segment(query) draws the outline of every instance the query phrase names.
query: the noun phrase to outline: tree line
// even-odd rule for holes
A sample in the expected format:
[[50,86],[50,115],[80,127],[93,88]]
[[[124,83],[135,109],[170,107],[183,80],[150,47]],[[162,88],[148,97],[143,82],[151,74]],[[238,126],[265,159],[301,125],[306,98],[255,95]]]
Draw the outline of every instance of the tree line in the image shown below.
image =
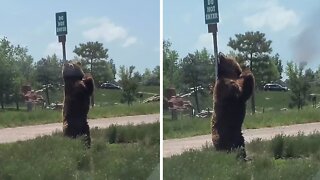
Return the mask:
[[[14,45],[5,37],[0,40],[0,104],[2,109],[4,109],[5,105],[15,103],[18,110],[19,108],[19,104],[22,100],[21,91],[21,87],[25,85],[30,85],[34,89],[39,89],[43,88],[46,89],[46,102],[50,105],[50,100],[48,91],[60,89],[63,84],[63,81],[61,72],[63,64],[63,61],[54,54],[43,58],[37,61],[28,53],[28,49],[19,45]],[[113,59],[109,58],[108,49],[103,47],[103,44],[99,42],[89,42],[85,43],[81,43],[75,47],[73,52],[77,55],[72,61],[80,61],[85,72],[90,72],[94,78],[96,86],[98,86],[102,83],[106,82],[110,82],[118,84],[122,82],[116,78],[117,71],[115,63]],[[147,68],[144,73],[134,72],[132,81],[134,81],[138,84],[147,85],[160,85],[160,67],[156,66],[152,71]],[[125,67],[121,65],[118,75],[120,78],[124,76],[122,71]],[[131,70],[136,69],[132,65]]]
[[[273,54],[272,45],[272,40],[267,40],[264,33],[258,31],[254,32],[246,32],[243,34],[235,34],[235,36],[229,38],[228,46],[232,49],[231,51],[226,53],[226,55],[236,58],[242,68],[247,68],[251,70],[255,77],[256,86],[255,87],[256,91],[262,90],[264,85],[271,82],[289,86],[291,100],[288,107],[298,107],[300,110],[307,100],[311,85],[320,85],[319,80],[315,77],[320,77],[320,67],[314,72],[310,68],[305,70],[305,63],[298,63],[291,61],[287,63],[286,69],[283,68],[282,61],[278,53]],[[199,92],[197,87],[209,88],[213,86],[215,79],[214,56],[209,53],[207,49],[198,50],[183,57],[179,57],[178,52],[172,48],[172,42],[166,39],[163,43],[163,79],[164,93],[167,88],[174,87],[180,92],[184,92],[187,89],[193,89],[194,93],[193,94],[196,105],[196,110],[200,112],[198,96]],[[255,113],[255,95],[253,95],[251,99],[251,105],[252,113]],[[288,78],[283,82],[283,73],[286,73]]]

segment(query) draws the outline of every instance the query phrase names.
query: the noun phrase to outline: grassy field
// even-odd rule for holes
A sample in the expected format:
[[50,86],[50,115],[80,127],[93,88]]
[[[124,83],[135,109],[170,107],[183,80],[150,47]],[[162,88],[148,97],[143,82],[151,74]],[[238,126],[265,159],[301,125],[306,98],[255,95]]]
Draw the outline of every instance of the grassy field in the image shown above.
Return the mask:
[[[256,111],[261,112],[264,110],[266,112],[275,111],[279,111],[283,108],[287,108],[289,107],[290,97],[290,91],[286,92],[266,91],[258,91],[255,93],[255,97]],[[201,110],[204,109],[208,108],[212,109],[212,103],[213,105],[212,96],[211,94],[209,95],[199,95],[199,100],[200,104],[199,105]],[[313,93],[320,94],[320,89],[317,87],[313,87],[311,91]],[[247,112],[251,113],[251,104],[250,98],[247,103]],[[191,96],[186,99],[190,100],[194,105],[195,103],[194,98],[195,97]],[[312,102],[308,101],[307,103],[312,106]],[[320,99],[320,97],[317,98]]]
[[164,179],[168,180],[175,179],[183,179],[187,180],[196,179],[212,179],[245,180],[249,179],[260,180],[282,180],[320,179],[320,140],[319,142],[320,134],[312,134],[314,135],[306,136],[300,135],[296,137],[290,137],[278,136],[270,141],[265,141],[257,140],[247,145],[246,149],[250,160],[248,161],[237,159],[237,153],[215,152],[211,146],[204,147],[202,150],[194,150],[183,153],[182,155],[164,159]]
[[[262,91],[257,91],[255,95],[256,101],[255,100],[256,106],[256,110],[262,112],[263,110],[268,111],[278,111],[283,108],[288,108],[289,103],[290,99],[290,91],[286,92],[263,91]],[[211,94],[209,95],[199,95],[200,109],[204,109],[208,108],[212,109],[212,103],[213,105],[212,96]],[[247,111],[251,113],[251,102],[252,101],[248,100],[247,105]],[[188,97],[188,100],[191,100],[192,103],[195,104],[194,98],[195,97],[192,96]],[[308,104],[312,104],[311,102]]]
[[[94,92],[95,100],[95,104],[99,106],[112,105],[116,103],[120,103],[120,100],[122,96],[122,91],[120,90],[104,89],[96,88]],[[160,94],[160,87],[158,86],[139,86],[138,89],[139,92],[146,92],[143,96],[143,98],[147,98],[151,96],[152,95],[148,93],[151,93]],[[63,91],[62,89],[59,91],[50,91],[50,101],[53,102],[62,102],[63,100]],[[44,97],[45,97],[44,93],[43,96]]]
[[[95,94],[95,102],[96,106],[89,111],[89,118],[93,119],[100,118],[114,117],[134,115],[140,115],[158,113],[160,112],[160,106],[159,102],[144,104],[138,103],[139,99],[131,107],[125,104],[121,104],[120,100],[122,96],[122,91],[118,90],[100,89],[96,89]],[[31,112],[26,112],[26,107],[24,106],[21,107],[20,111],[16,111],[14,107],[12,106],[1,110],[0,108],[0,128],[9,127],[13,127],[27,125],[31,125],[49,123],[61,122],[62,120],[61,110],[57,110],[41,109],[41,107],[37,107]],[[160,89],[159,86],[140,86],[139,91],[145,92],[143,97],[144,99],[152,96],[152,93],[159,93]],[[63,96],[62,91],[57,91],[55,92],[51,92],[51,102],[60,102],[63,100]]]
[[[276,112],[272,111],[263,113],[258,113],[254,115],[247,114],[245,118],[243,128],[246,129],[252,129],[264,127],[271,127],[285,125],[297,124],[301,123],[320,122],[319,109],[307,108],[299,111],[295,109],[290,110],[286,111],[280,111]],[[210,134],[211,132],[211,118],[199,118],[195,117],[193,118],[187,115],[183,115],[179,116],[178,120],[171,120],[171,116],[169,114],[165,114],[163,119],[164,139],[179,138],[199,135]]]
[[[290,100],[290,91],[285,92],[256,91],[256,109],[257,113],[255,115],[251,115],[251,103],[248,99],[247,106],[247,114],[244,123],[244,128],[248,129],[266,127],[272,127],[282,125],[286,125],[302,123],[316,122],[320,122],[319,110],[310,108],[311,102],[308,102],[309,105],[305,106],[304,110],[298,111],[295,109],[290,109],[287,111],[281,111],[282,108],[287,108]],[[185,114],[180,114],[177,120],[171,120],[171,116],[169,112],[165,112],[163,120],[164,124],[164,139],[175,138],[179,138],[199,135],[210,134],[211,118],[203,118],[191,117]],[[201,102],[201,108],[208,108],[212,109],[212,95],[208,96],[201,96],[199,102]],[[312,92],[315,93],[319,93],[319,89],[314,88]],[[188,98],[193,101],[193,96]]]
[[[6,110],[0,110],[0,128],[21,126],[26,125],[33,125],[38,124],[53,123],[62,122],[62,114],[61,110],[47,110],[37,109],[31,112],[24,111]],[[152,103],[144,104],[136,103],[131,106],[124,104],[113,105],[100,107],[95,107],[90,110],[88,115],[90,119],[102,118],[113,117],[148,114],[159,113],[160,109],[160,106],[158,102]]]
[[134,126],[113,126],[107,129],[99,129],[91,130],[92,141],[92,145],[90,149],[86,149],[80,139],[75,140],[63,137],[60,133],[52,136],[46,136],[26,141],[8,144],[0,144],[0,179],[57,179],[129,179],[146,179],[151,176],[155,179],[159,179],[159,145],[160,141],[159,132],[159,122],[153,124],[149,124]]

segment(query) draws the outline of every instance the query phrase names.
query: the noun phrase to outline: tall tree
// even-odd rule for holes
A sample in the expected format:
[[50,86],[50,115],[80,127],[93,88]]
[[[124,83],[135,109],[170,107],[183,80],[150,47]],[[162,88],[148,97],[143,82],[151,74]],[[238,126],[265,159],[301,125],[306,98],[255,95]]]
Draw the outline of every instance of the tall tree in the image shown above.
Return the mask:
[[0,87],[0,98],[1,108],[4,109],[5,97],[9,95],[10,91],[13,86],[14,78],[14,71],[12,71],[13,67],[14,67],[12,54],[13,54],[14,47],[5,37],[0,40]]
[[106,61],[97,61],[95,64],[95,66],[93,66],[94,78],[95,83],[100,84],[104,82],[110,81],[114,81],[114,76],[112,68],[112,65]]
[[120,83],[123,89],[123,97],[122,102],[127,102],[128,105],[132,105],[133,102],[137,93],[138,83],[134,77],[133,79],[133,72],[135,68],[134,66],[130,66],[129,68],[125,68],[125,66],[120,66],[120,72],[119,70],[120,79]]
[[90,68],[90,71],[92,75],[94,74],[93,70],[93,66],[95,62],[102,60],[107,60],[108,56],[107,52],[109,51],[103,47],[103,44],[96,41],[97,42],[87,42],[86,44],[82,43],[79,44],[79,48],[78,46],[75,46],[75,48],[73,52],[79,56],[85,61],[85,65],[89,64]]
[[117,79],[116,78],[115,76],[117,71],[116,70],[116,65],[114,64],[114,60],[112,59],[110,59],[109,63],[110,63],[113,75],[113,80]]
[[[258,31],[254,32],[247,32],[244,34],[236,34],[234,39],[230,38],[228,44],[231,48],[239,53],[240,58],[244,59],[243,60],[248,62],[250,70],[254,73],[256,77],[259,73],[259,71],[253,67],[259,67],[259,63],[260,65],[265,59],[266,61],[265,56],[270,54],[272,51],[271,45],[272,41],[266,39],[265,34]],[[255,111],[255,95],[254,92],[251,98],[252,112],[254,115]],[[256,83],[257,82],[261,81],[258,79],[256,79]]]
[[137,71],[133,73],[133,80],[134,78],[136,82],[141,83],[142,79],[142,75]]
[[142,84],[148,86],[159,86],[160,84],[160,66],[156,66],[152,71],[148,68],[147,67],[142,75]]
[[310,88],[310,85],[307,80],[306,73],[303,73],[303,70],[305,65],[303,64],[298,65],[292,62],[288,62],[286,72],[289,78],[289,87],[291,90],[291,103],[288,105],[292,107],[296,105],[298,109],[302,109],[303,107],[306,103],[307,96]]
[[277,65],[276,65],[274,60],[269,55],[266,55],[259,57],[260,62],[258,63],[253,63],[253,66],[254,72],[259,72],[254,74],[255,75],[256,85],[258,88],[262,89],[265,84],[267,83],[276,81],[280,79],[280,76]]
[[36,78],[38,82],[43,86],[41,87],[45,87],[47,103],[50,104],[50,100],[49,91],[51,86],[52,88],[52,85],[60,84],[62,83],[62,79],[61,70],[62,69],[60,61],[55,54],[54,55],[43,58],[37,62],[35,67],[36,69]]
[[164,85],[164,89],[168,87],[173,87],[177,85],[177,82],[180,81],[175,79],[179,78],[178,73],[179,73],[178,68],[178,62],[179,56],[176,50],[171,50],[172,43],[168,40],[164,40],[166,41],[163,41],[163,71]]
[[148,68],[147,67],[142,75],[142,78],[144,82],[142,83],[146,84],[149,79],[151,78],[152,74],[151,70]]
[[196,104],[196,108],[199,113],[200,111],[198,96],[199,90],[198,86],[205,87],[206,87],[213,81],[214,77],[214,67],[211,60],[210,55],[206,49],[201,50],[203,51],[197,51],[193,54],[189,54],[185,57],[182,60],[180,64],[181,65],[182,77],[182,82],[186,84],[191,88],[194,90],[194,96]]
[[32,81],[34,81],[34,74],[33,59],[31,55],[28,55],[28,49],[24,47],[22,47],[18,45],[19,46],[14,47],[13,52],[13,60],[14,62],[13,71],[15,75],[13,83],[13,97],[16,104],[16,109],[19,110],[19,102],[22,98],[21,93],[21,86],[27,84],[31,84]]
[[33,68],[32,64],[33,60],[31,56],[27,54],[27,48],[22,47],[18,45],[16,46],[12,45],[8,39],[4,37],[0,41],[0,98],[1,108],[4,109],[4,100],[10,96],[10,103],[15,101],[17,110],[19,110],[19,102],[21,99],[21,95],[20,90],[22,84],[29,83],[33,80]]
[[315,80],[315,84],[318,86],[320,86],[320,65],[319,65],[317,70],[314,72]]
[[272,58],[273,63],[274,63],[277,68],[279,75],[279,79],[282,79],[283,67],[282,62],[280,58],[280,56],[277,52]]
[[[92,66],[98,66],[97,63],[99,64],[99,62],[104,61],[106,61],[108,58],[108,49],[104,48],[102,43],[100,43],[97,41],[95,42],[87,42],[85,45],[84,43],[80,43],[79,46],[75,46],[75,48],[73,52],[77,54],[77,55],[81,57],[84,63],[83,65],[85,66],[88,65],[90,66],[90,72],[94,79],[95,79],[98,72],[94,71],[95,68]],[[91,98],[91,102],[92,108],[94,105],[94,95],[92,95]]]
[[315,73],[311,70],[313,69],[309,68],[305,70],[305,75],[306,81],[310,83],[314,81],[315,79]]
[[160,86],[160,66],[159,65],[155,67],[152,71],[152,75],[158,80]]

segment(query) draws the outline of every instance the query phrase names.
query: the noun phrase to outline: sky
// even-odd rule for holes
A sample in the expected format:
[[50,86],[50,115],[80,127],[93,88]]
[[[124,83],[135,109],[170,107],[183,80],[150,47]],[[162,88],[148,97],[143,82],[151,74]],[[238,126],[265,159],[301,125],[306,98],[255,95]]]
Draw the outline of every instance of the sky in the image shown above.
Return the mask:
[[[241,1],[233,0],[218,0],[218,4],[220,20],[218,24],[218,51],[227,54],[230,52],[231,48],[227,46],[230,37],[234,39],[235,34],[243,34],[248,31],[259,31],[266,34],[267,40],[271,40],[272,54],[279,53],[280,58],[283,62],[284,70],[288,61],[293,61],[297,63],[306,62],[308,68],[316,70],[320,64],[320,1],[314,0],[305,1],[295,0],[245,0]],[[181,0],[164,0],[163,11],[163,35],[165,40],[170,40],[172,44],[172,49],[178,51],[180,58],[185,57],[188,53],[192,53],[205,47],[213,54],[212,34],[207,33],[207,27],[204,16],[204,0],[191,0],[187,1]]]
[[56,35],[55,13],[60,12],[67,11],[67,19],[68,31],[66,45],[66,55],[68,60],[72,59],[76,56],[73,52],[75,46],[90,41],[98,41],[104,44],[104,48],[108,49],[109,58],[112,58],[117,67],[121,65],[129,66],[134,65],[139,72],[143,73],[146,68],[153,69],[160,64],[159,52],[160,40],[160,2],[156,0],[115,1],[109,0],[96,0],[84,1],[70,0],[66,1],[60,0],[48,0],[44,1],[36,0],[31,0],[27,1],[21,0],[7,0],[1,2],[0,20],[1,24],[0,33],[0,38],[6,37],[14,45],[20,45],[28,48],[30,55],[37,61],[46,56],[56,53],[62,60],[62,45],[58,43],[58,38]]

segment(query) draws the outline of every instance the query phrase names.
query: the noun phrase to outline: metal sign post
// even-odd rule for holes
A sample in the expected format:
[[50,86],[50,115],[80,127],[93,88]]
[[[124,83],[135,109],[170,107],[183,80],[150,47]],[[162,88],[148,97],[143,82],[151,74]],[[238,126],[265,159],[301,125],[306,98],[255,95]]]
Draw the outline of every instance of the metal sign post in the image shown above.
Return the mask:
[[218,32],[217,28],[217,24],[208,24],[208,32],[211,33],[212,33],[213,39],[214,50],[215,64],[215,78],[217,81],[218,77],[218,66],[219,62],[218,53],[217,36],[217,32]]
[[67,61],[66,60],[66,52],[65,45],[66,39],[66,35],[61,35],[63,36],[58,36],[59,43],[60,41],[62,43],[63,55],[63,62]]
[[212,33],[213,37],[214,54],[215,60],[215,77],[217,81],[218,75],[217,77],[218,71],[218,65],[219,61],[218,56],[217,34],[218,31],[217,24],[219,21],[218,4],[218,0],[204,0],[205,21],[206,24],[208,24],[208,33]]
[[65,46],[67,30],[67,16],[66,12],[58,12],[60,13],[56,13],[56,34],[58,37],[58,41],[62,43],[63,55],[63,62],[67,61],[66,60],[66,51]]

